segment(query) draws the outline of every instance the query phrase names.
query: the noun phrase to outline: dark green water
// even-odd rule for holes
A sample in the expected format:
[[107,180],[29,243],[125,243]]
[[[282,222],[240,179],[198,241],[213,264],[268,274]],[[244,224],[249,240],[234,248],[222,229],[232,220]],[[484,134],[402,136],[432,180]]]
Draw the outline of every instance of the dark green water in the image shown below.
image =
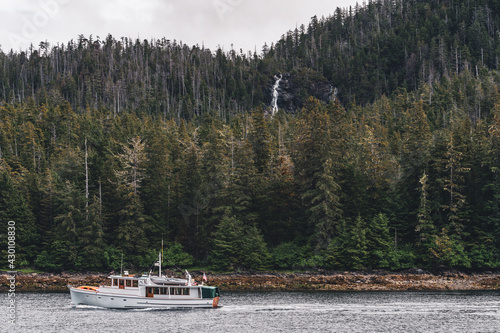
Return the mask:
[[462,332],[500,332],[500,292],[234,292],[222,294],[221,301],[222,307],[217,309],[159,310],[111,310],[85,306],[71,307],[69,293],[17,293],[16,322],[12,325],[7,323],[7,294],[1,294],[3,300],[0,306],[0,315],[4,315],[0,322],[0,332],[203,332]]

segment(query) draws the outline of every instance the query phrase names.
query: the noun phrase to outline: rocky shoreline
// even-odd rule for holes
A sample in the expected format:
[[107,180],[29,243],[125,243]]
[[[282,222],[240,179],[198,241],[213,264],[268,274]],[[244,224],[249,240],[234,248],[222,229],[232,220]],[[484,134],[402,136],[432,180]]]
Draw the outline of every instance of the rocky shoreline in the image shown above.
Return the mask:
[[[437,275],[425,272],[387,273],[366,273],[345,272],[341,273],[261,273],[207,274],[208,284],[219,286],[222,291],[448,291],[471,290],[500,290],[500,273],[479,273],[467,274],[458,272],[447,272]],[[16,276],[16,291],[67,291],[67,284],[78,286],[83,285],[97,286],[106,283],[108,274],[97,273],[77,274],[79,273],[43,274],[32,273],[24,274],[19,272]],[[5,272],[0,272],[0,291],[9,291],[9,275]],[[202,272],[192,272],[194,279],[201,282]]]

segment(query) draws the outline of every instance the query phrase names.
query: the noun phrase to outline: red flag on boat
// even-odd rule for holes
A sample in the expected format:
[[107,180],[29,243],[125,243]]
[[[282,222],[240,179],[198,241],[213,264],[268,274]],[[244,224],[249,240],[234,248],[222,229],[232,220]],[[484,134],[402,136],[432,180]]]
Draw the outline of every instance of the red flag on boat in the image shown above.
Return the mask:
[[207,281],[207,278],[205,273],[203,273],[203,280],[206,281]]

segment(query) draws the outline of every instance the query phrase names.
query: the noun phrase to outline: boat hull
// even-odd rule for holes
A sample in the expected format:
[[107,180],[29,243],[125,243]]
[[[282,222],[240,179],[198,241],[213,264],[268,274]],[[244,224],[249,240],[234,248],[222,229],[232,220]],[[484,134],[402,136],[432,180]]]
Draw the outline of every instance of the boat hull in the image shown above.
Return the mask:
[[70,287],[71,301],[73,305],[87,305],[107,308],[120,309],[165,308],[209,308],[218,306],[219,297],[211,298],[191,298],[187,299],[171,298],[157,298],[129,295],[124,295],[108,293],[104,293],[97,291],[86,290]]

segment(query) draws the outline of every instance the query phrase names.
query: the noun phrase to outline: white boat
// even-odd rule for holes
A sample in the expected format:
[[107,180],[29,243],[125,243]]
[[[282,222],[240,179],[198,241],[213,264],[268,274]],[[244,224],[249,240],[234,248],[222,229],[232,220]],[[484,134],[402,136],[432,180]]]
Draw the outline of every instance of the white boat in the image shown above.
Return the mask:
[[71,301],[74,306],[79,305],[89,305],[107,308],[124,309],[151,308],[210,308],[219,306],[219,288],[211,286],[199,285],[192,281],[191,275],[186,271],[186,279],[169,278],[161,275],[161,255],[160,253],[158,264],[160,272],[158,276],[152,276],[150,271],[149,275],[135,276],[131,276],[125,272],[125,274],[114,275],[108,276],[111,281],[110,286],[101,286],[97,287],[89,286],[84,286],[76,287],[68,286],[71,294]]

